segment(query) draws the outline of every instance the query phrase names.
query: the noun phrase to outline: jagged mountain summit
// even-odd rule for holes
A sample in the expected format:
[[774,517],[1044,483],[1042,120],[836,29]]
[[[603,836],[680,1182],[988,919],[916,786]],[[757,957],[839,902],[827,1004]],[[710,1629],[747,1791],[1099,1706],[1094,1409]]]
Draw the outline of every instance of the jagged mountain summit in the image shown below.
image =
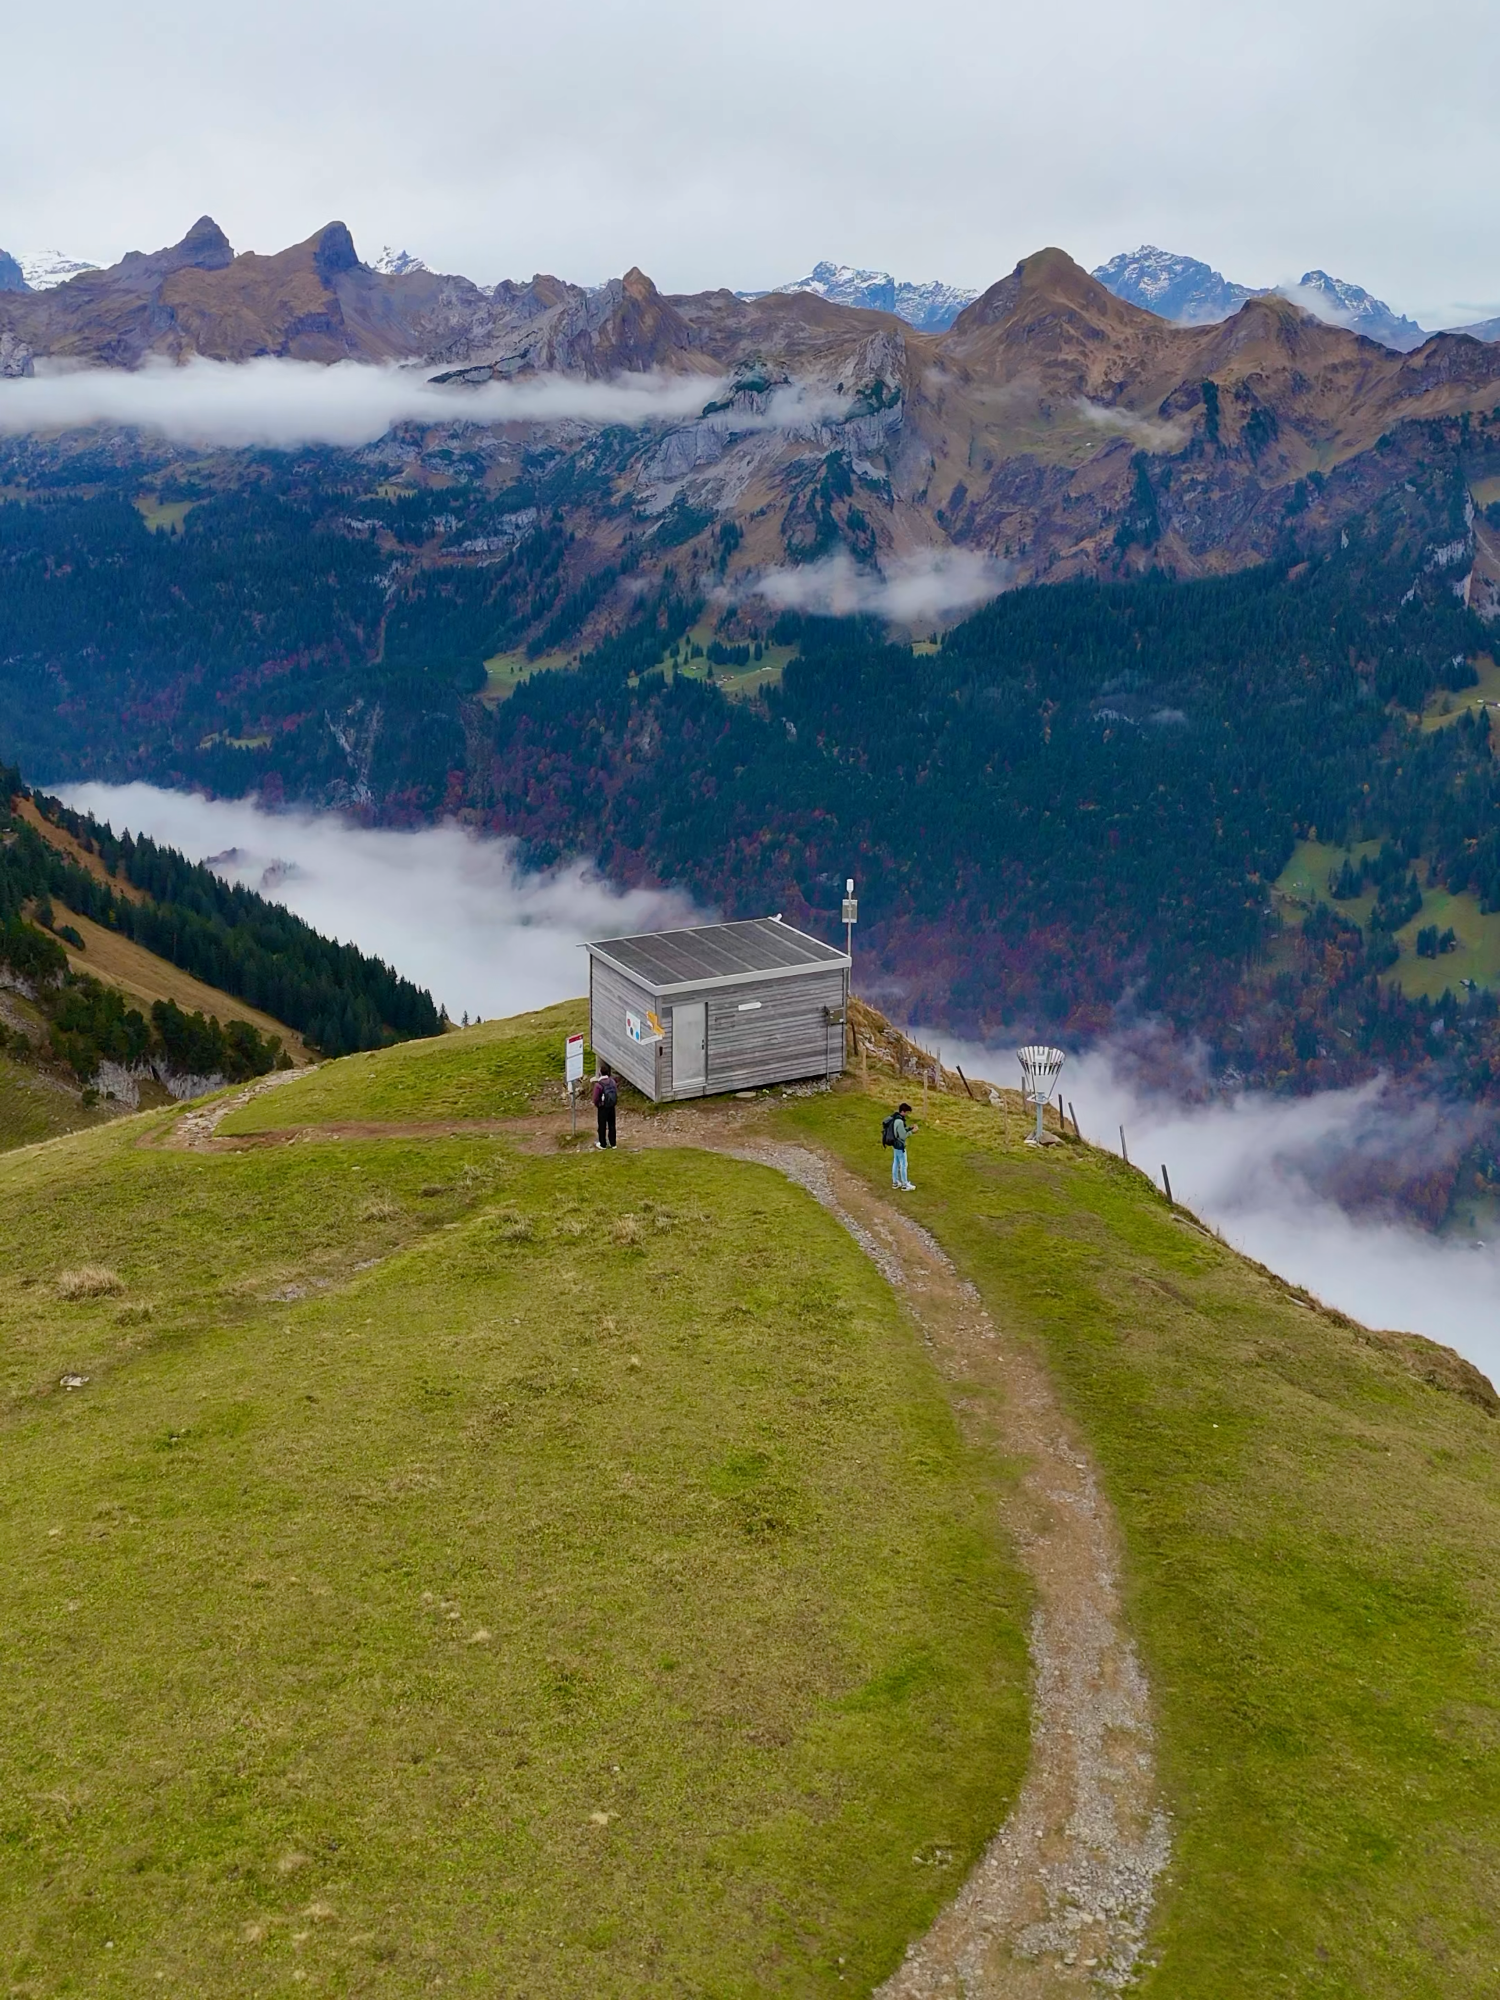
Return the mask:
[[[897,280],[888,272],[868,270],[822,261],[805,277],[774,288],[780,293],[805,292],[846,306],[892,313],[921,332],[945,331],[978,293],[935,280],[925,283]],[[742,297],[764,296],[743,292]]]
[[0,249],[0,291],[24,292],[29,289],[23,268],[19,260],[10,253]]
[[1413,351],[1429,337],[1419,325],[1360,287],[1318,269],[1306,272],[1296,286],[1252,288],[1227,279],[1204,261],[1145,245],[1131,253],[1120,253],[1092,273],[1114,295],[1181,325],[1211,325],[1231,317],[1250,299],[1267,297],[1278,290],[1328,324],[1348,328],[1399,352]]

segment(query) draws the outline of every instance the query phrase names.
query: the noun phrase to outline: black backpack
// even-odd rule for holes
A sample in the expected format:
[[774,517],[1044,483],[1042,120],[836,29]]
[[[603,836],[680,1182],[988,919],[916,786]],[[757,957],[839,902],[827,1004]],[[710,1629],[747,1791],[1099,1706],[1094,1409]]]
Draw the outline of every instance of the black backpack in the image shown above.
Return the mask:
[[611,1075],[601,1079],[600,1100],[600,1108],[612,1108],[617,1104],[618,1086],[615,1078]]
[[885,1117],[882,1127],[882,1147],[894,1149],[897,1144],[894,1127],[900,1114],[896,1112],[892,1112]]

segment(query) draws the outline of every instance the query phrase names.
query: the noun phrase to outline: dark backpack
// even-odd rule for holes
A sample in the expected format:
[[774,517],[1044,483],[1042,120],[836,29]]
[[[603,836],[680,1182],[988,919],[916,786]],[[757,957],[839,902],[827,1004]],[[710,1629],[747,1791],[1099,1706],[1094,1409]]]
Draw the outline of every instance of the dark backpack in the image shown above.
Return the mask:
[[885,1117],[882,1127],[882,1145],[886,1148],[896,1148],[897,1142],[894,1128],[900,1113],[893,1112]]
[[618,1096],[618,1086],[616,1080],[613,1076],[607,1076],[601,1079],[599,1104],[601,1108],[612,1108],[616,1105]]

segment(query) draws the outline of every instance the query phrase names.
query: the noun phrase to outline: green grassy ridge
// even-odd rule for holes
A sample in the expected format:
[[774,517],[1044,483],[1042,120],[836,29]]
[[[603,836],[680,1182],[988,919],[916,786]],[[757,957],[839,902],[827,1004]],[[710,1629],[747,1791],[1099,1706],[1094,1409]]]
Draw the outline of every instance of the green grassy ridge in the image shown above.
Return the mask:
[[[978,1107],[937,1099],[912,1150],[913,1208],[977,1285],[1002,1328],[1040,1344],[1099,1468],[1125,1533],[1129,1611],[1153,1689],[1175,1846],[1141,1990],[1162,2000],[1239,2000],[1246,1994],[1475,1997],[1500,1991],[1500,1951],[1493,1916],[1500,1878],[1500,1425],[1469,1402],[1419,1381],[1422,1343],[1379,1344],[1338,1316],[1319,1311],[1172,1210],[1146,1180],[1106,1154],[1073,1145],[1038,1156],[1002,1143],[999,1119]],[[883,1179],[875,1105],[848,1093],[805,1101],[778,1114],[785,1127],[830,1147],[858,1171]]]
[[570,1034],[588,1032],[588,1000],[579,1000],[374,1053],[353,1055],[322,1064],[308,1076],[255,1099],[226,1117],[219,1128],[226,1136],[247,1135],[322,1123],[487,1120],[522,1115],[549,1085],[561,1092],[564,1072],[564,1042]]
[[[0,1963],[13,1993],[266,1992],[305,1972],[316,1991],[556,1995],[868,1991],[951,1892],[1021,1780],[1027,1745],[1026,1593],[998,1535],[999,1462],[961,1437],[949,1398],[891,1293],[840,1227],[779,1174],[702,1154],[521,1156],[486,1135],[193,1154],[137,1145],[165,1123],[158,1113],[0,1159],[0,1587],[7,1638],[0,1765]],[[69,1304],[56,1295],[58,1272],[87,1260],[116,1270],[123,1292]]]

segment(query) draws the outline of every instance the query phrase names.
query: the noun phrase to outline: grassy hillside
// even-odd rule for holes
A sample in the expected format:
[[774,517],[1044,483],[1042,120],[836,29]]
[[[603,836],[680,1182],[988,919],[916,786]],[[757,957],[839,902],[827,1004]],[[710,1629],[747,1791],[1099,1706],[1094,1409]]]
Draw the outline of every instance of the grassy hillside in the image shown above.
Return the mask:
[[[810,1199],[770,1171],[693,1153],[527,1156],[491,1138],[325,1142],[215,1156],[144,1148],[154,1116],[0,1160],[0,1331],[5,1389],[0,1475],[6,1726],[0,1733],[0,1955],[12,1993],[257,1993],[296,1977],[338,1992],[798,1993],[868,1989],[951,1890],[1025,1765],[1025,1593],[998,1535],[994,1498],[1006,1470],[967,1450],[923,1348],[870,1263]],[[473,1036],[459,1047],[487,1067],[495,1045]]]
[[[1112,1156],[1069,1143],[1039,1156],[1001,1142],[1000,1121],[987,1109],[937,1096],[912,1153],[913,1207],[978,1286],[997,1321],[1042,1346],[1096,1456],[1126,1536],[1135,1626],[1155,1692],[1176,1850],[1143,1992],[1183,2000],[1238,2000],[1248,1994],[1480,1996],[1500,1991],[1493,1913],[1500,1876],[1500,1425],[1482,1377],[1426,1342],[1373,1335],[1319,1309],[1226,1249]],[[865,1172],[881,1173],[874,1106],[846,1092],[789,1107],[780,1118]]]
[[309,1076],[231,1112],[221,1128],[228,1135],[243,1135],[331,1121],[387,1123],[516,1117],[549,1092],[554,1102],[563,1101],[564,1045],[569,1035],[587,1032],[588,1002],[579,1000],[439,1038],[408,1043],[380,1053],[361,1053],[323,1064]]
[[[1017,1789],[1026,1758],[1026,1585],[996,1523],[1014,1468],[958,1428],[976,1388],[946,1383],[875,1269],[811,1199],[773,1173],[702,1149],[759,1130],[814,1146],[881,1186],[880,1081],[809,1098],[678,1107],[650,1129],[627,1105],[617,1155],[555,1146],[564,1008],[334,1064],[266,1093],[219,1128],[298,1142],[207,1154],[163,1150],[161,1113],[0,1159],[0,1550],[7,1726],[0,1734],[0,1962],[18,1994],[272,1991],[298,1974],[332,1992],[580,1995],[867,1992],[950,1894]],[[1500,1874],[1500,1430],[1489,1385],[1442,1349],[1358,1329],[1245,1263],[1117,1160],[1072,1142],[1036,1155],[988,1105],[934,1093],[913,1151],[913,1212],[977,1286],[1002,1336],[1044,1354],[1121,1521],[1129,1615],[1151,1684],[1173,1845],[1140,1990],[1164,2000],[1491,1995],[1500,1985],[1492,1915]],[[406,1125],[498,1120],[532,1108],[518,1127],[423,1136]],[[61,1279],[97,1265],[92,1297]]]

